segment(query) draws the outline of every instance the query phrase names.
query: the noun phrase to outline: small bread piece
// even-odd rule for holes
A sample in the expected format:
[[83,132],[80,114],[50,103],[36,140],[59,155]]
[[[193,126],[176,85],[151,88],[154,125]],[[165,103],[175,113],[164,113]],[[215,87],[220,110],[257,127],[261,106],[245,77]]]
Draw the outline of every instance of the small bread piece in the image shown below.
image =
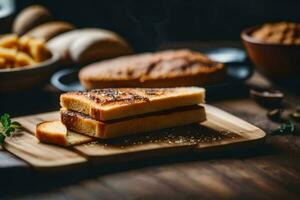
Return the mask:
[[33,39],[27,36],[23,36],[19,38],[19,49],[22,51],[29,52],[29,44],[30,40],[31,40]]
[[27,54],[23,52],[18,52],[17,54],[15,63],[16,67],[31,65],[36,64],[36,62]]
[[0,69],[5,68],[7,68],[6,61],[5,59],[0,57]]
[[30,54],[34,59],[37,62],[41,62],[49,58],[50,57],[50,53],[47,48],[45,44],[42,40],[36,39],[29,39],[28,44],[27,42],[28,47],[27,47]]
[[171,109],[173,108],[204,103],[205,95],[205,89],[196,87],[183,87],[179,88],[119,88],[97,89],[87,92],[71,92],[60,95],[60,103],[62,107],[83,113],[90,116],[95,119],[100,121],[104,121],[132,116],[145,113],[154,112]]
[[17,50],[16,49],[12,49],[0,47],[0,58],[2,58],[8,60],[15,61],[16,59],[17,54]]
[[31,6],[30,6],[21,11],[16,17],[13,23],[13,32],[19,35],[22,35],[28,31],[36,26],[46,22],[50,21],[52,18],[51,14],[48,9],[42,6],[38,5],[33,5]]
[[18,48],[18,38],[17,36],[13,34],[8,34],[10,35],[5,35],[1,37],[0,38],[0,47],[9,48]]
[[76,145],[89,142],[94,140],[90,137],[86,136],[70,131],[68,131],[65,125],[59,121],[49,121],[47,122],[43,122],[37,125],[36,130],[36,136],[38,140],[42,142],[54,144],[62,146],[69,146]]
[[74,29],[75,27],[71,24],[66,22],[60,21],[52,21],[54,22],[50,22],[42,24],[34,28],[25,34],[27,36],[35,38],[45,40],[43,41],[47,41],[56,36],[60,34]]
[[119,120],[115,120],[104,122],[97,121],[93,119],[88,116],[78,112],[73,111],[69,111],[65,109],[61,109],[61,118],[62,122],[66,125],[68,129],[76,131],[76,132],[103,139],[117,137],[144,132],[148,132],[157,130],[167,128],[185,125],[193,123],[199,123],[205,121],[206,117],[204,107],[199,105],[194,105],[170,110],[147,114],[142,115]]
[[200,53],[187,50],[170,50],[153,53],[147,53],[129,56],[125,56],[92,64],[85,67],[80,70],[79,75],[80,82],[86,89],[101,88],[124,87],[170,87],[193,86],[202,86],[212,84],[223,80],[226,72],[223,64],[221,63],[214,62],[204,55]]

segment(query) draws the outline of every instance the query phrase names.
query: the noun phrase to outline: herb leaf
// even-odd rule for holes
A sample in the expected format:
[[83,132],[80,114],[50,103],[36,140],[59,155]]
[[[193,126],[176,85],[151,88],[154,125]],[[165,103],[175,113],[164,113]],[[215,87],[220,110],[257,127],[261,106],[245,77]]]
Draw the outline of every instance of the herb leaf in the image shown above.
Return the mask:
[[1,121],[0,130],[0,145],[2,145],[3,144],[6,137],[10,137],[14,133],[16,129],[20,129],[21,128],[21,124],[15,121],[11,121],[10,116],[10,115],[6,113],[1,116],[0,117],[0,123]]
[[273,135],[285,135],[291,133],[293,133],[295,131],[295,127],[294,123],[290,120],[289,120],[285,123],[281,124],[279,128],[271,133]]
[[4,128],[8,128],[9,127],[11,123],[10,116],[10,115],[6,113],[4,114],[0,117],[0,119],[1,123]]
[[21,124],[19,122],[15,121],[11,122],[11,125],[15,127],[21,127]]

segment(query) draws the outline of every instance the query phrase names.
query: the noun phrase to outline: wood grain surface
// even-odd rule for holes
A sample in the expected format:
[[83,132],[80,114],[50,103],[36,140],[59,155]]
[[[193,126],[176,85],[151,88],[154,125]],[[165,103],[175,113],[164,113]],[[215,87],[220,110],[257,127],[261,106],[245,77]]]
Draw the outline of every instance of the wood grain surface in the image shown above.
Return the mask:
[[[60,176],[36,178],[37,174],[24,177],[20,175],[14,179],[6,179],[9,184],[16,185],[12,188],[5,185],[0,185],[3,191],[1,195],[5,199],[44,199],[156,199],[279,199],[299,199],[300,173],[300,140],[298,136],[272,136],[268,135],[265,143],[261,148],[230,152],[225,152],[209,155],[179,155],[171,158],[153,159],[134,162],[127,162],[107,167],[98,165],[85,172],[76,172],[76,176],[72,173],[60,174]],[[269,121],[266,115],[266,110],[247,98],[217,102],[213,104],[256,125],[269,133],[279,125]]]
[[[21,169],[30,169],[27,164],[19,160],[6,152],[0,151],[0,172],[2,180],[0,184],[0,199],[122,199],[224,199],[293,199],[298,200],[300,196],[300,133],[298,128],[295,135],[283,135],[273,136],[269,134],[280,125],[271,121],[266,117],[267,109],[260,107],[247,96],[236,98],[224,99],[209,103],[251,123],[267,132],[266,142],[259,148],[249,148],[242,151],[236,150],[228,152],[209,153],[193,155],[186,154],[160,158],[140,160],[133,162],[124,162],[117,165],[104,166],[98,165],[87,170],[81,171],[80,170],[67,172],[54,176],[53,174],[40,177],[36,172],[26,173]],[[296,105],[300,105],[300,97],[283,88],[286,95],[284,103],[287,110],[293,110]],[[262,86],[268,83],[255,75],[249,82]],[[8,166],[16,166],[8,168],[12,171],[6,170]],[[44,101],[49,100],[44,97]]]
[[21,132],[13,137],[7,139],[4,148],[15,155],[28,163],[35,168],[45,170],[56,167],[61,168],[65,167],[67,170],[70,165],[87,164],[88,160],[96,162],[111,164],[123,160],[128,161],[146,157],[163,155],[170,156],[183,151],[198,149],[205,150],[209,149],[212,150],[216,147],[230,148],[241,142],[246,145],[248,141],[262,141],[266,134],[260,129],[228,113],[209,105],[204,105],[207,115],[207,121],[203,123],[184,126],[138,135],[106,140],[100,140],[85,144],[75,146],[71,148],[65,148],[41,143],[34,137],[36,125],[42,121],[59,120],[59,116],[58,112],[48,113],[22,117],[14,119],[20,122],[25,130]]

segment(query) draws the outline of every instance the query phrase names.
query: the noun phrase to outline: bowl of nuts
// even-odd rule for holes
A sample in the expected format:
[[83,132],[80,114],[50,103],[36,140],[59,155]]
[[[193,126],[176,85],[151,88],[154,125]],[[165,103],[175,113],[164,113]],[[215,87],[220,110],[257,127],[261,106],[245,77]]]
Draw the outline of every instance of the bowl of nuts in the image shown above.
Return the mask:
[[284,22],[280,22],[278,23],[269,23],[259,26],[248,28],[241,32],[241,37],[244,45],[251,60],[254,64],[258,71],[267,77],[274,80],[279,80],[296,77],[300,75],[300,23]]
[[26,36],[19,37],[13,34],[6,35],[0,36],[0,92],[16,91],[33,88],[39,86],[48,80],[52,74],[56,69],[58,65],[59,60],[59,56],[55,52],[51,52],[48,50],[44,41],[38,39],[34,39]]

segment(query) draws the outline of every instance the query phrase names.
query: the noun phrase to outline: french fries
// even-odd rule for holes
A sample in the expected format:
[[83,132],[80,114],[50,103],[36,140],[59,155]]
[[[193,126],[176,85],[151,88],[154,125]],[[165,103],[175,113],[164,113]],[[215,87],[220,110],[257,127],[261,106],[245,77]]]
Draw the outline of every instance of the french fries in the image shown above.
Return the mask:
[[0,38],[0,69],[7,68],[23,67],[26,66],[33,65],[48,59],[51,55],[45,44],[42,40],[35,39],[25,36],[19,38],[15,35],[11,34],[12,35],[5,35]]

